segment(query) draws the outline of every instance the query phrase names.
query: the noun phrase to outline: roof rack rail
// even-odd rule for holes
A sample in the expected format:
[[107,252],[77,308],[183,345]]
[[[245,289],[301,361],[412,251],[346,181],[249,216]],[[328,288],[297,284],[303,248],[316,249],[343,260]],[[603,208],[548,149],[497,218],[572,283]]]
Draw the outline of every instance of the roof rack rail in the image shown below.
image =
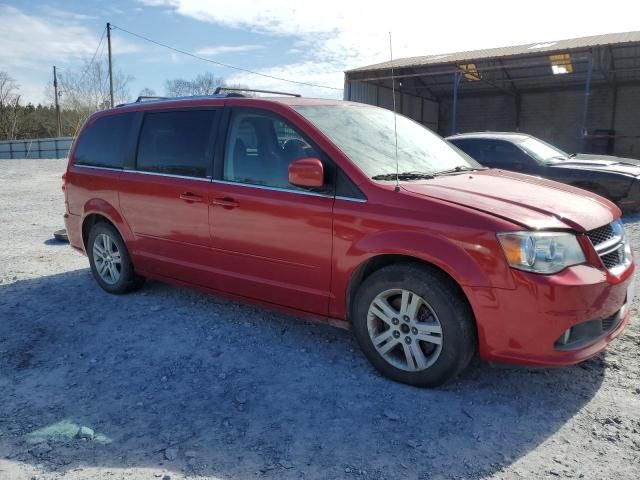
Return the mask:
[[134,103],[138,103],[149,100],[164,100],[169,98],[170,97],[152,96],[138,96]]
[[242,92],[249,92],[262,93],[284,95],[296,97],[301,97],[300,94],[291,93],[276,91],[255,89],[243,88],[222,87],[218,87],[213,94],[220,94],[221,91]]

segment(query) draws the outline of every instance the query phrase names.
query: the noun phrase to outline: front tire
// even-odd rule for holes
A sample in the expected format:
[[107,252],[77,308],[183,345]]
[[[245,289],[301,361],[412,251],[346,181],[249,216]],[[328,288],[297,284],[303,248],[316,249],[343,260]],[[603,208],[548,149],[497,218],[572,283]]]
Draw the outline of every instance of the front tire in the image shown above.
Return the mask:
[[419,387],[436,387],[454,377],[467,366],[476,350],[476,336],[473,315],[460,290],[445,274],[432,268],[409,264],[386,266],[367,277],[358,290],[354,299],[352,321],[355,336],[364,354],[377,370],[393,380]]
[[94,225],[90,232],[87,245],[87,252],[93,277],[106,292],[113,294],[122,294],[140,288],[144,282],[144,278],[136,275],[125,244],[117,230],[110,224],[101,222]]

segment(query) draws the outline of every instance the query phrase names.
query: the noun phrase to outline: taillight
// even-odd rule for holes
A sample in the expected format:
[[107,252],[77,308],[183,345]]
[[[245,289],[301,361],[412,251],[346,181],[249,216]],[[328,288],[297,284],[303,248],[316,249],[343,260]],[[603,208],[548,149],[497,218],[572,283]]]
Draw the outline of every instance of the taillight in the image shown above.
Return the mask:
[[61,188],[63,192],[64,191],[66,186],[67,172],[66,172],[62,175],[61,180],[62,178],[62,184]]

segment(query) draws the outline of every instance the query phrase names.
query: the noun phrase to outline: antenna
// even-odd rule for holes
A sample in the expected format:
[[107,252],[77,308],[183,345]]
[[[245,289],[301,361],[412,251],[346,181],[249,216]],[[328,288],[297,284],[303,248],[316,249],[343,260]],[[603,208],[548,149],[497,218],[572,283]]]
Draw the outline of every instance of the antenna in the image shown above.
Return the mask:
[[390,57],[391,61],[391,72],[392,88],[393,102],[394,124],[395,148],[396,175],[396,182],[395,191],[398,192],[400,191],[399,182],[399,175],[398,152],[397,122],[396,104],[395,89],[395,82],[393,62],[392,39],[391,31],[389,34]]

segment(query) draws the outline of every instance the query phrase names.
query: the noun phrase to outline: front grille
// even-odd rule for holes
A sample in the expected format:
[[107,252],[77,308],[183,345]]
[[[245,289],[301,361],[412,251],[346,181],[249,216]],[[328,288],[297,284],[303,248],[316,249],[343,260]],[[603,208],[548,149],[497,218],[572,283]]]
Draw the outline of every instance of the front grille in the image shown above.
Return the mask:
[[591,241],[593,245],[597,248],[597,246],[610,240],[615,236],[611,224],[608,224],[590,231],[586,233],[586,234]]
[[612,315],[611,316],[606,318],[601,321],[602,322],[601,327],[603,332],[607,332],[613,330],[616,325],[618,324],[620,319],[621,319],[620,312],[617,312]]
[[622,226],[619,222],[614,222],[586,232],[586,235],[590,240],[594,247],[604,266],[610,271],[629,263],[630,259],[626,259],[624,233]]
[[616,267],[624,262],[624,252],[622,244],[619,248],[611,252],[605,254],[600,257],[604,265],[609,269]]

